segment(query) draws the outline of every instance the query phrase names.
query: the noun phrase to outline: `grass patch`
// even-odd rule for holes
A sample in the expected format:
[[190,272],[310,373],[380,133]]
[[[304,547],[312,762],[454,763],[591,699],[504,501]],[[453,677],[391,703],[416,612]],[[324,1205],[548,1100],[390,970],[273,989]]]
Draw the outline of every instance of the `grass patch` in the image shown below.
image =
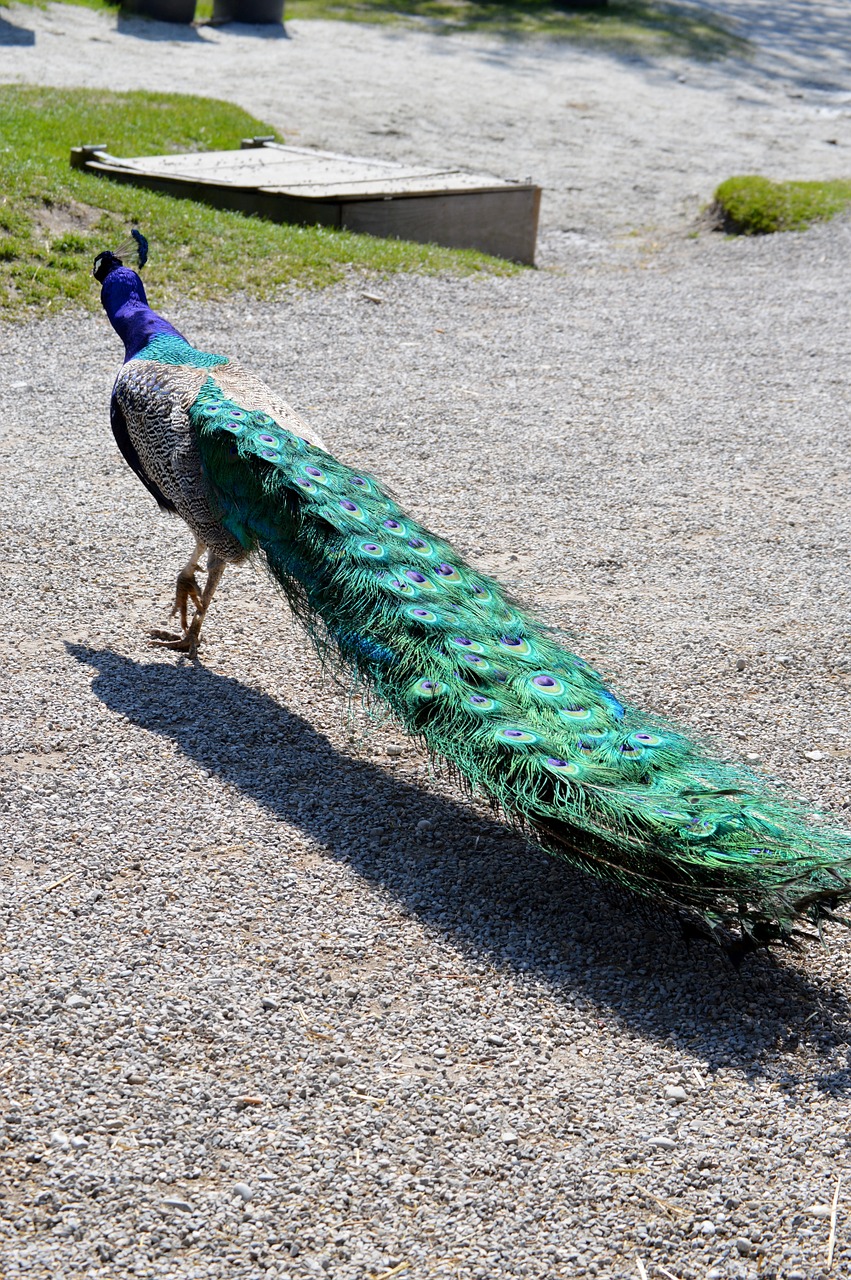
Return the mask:
[[[703,60],[746,55],[750,50],[749,43],[737,35],[731,23],[699,6],[670,0],[611,0],[596,5],[578,0],[515,0],[514,4],[499,0],[286,0],[284,17],[418,26],[445,32],[483,32],[510,38],[542,37],[611,50],[616,53],[646,56],[678,55]],[[116,0],[68,0],[90,8],[116,12]],[[206,21],[212,16],[213,0],[196,0],[196,21]],[[43,7],[47,0],[19,0]]]
[[90,275],[95,254],[125,239],[130,224],[139,224],[151,241],[151,260],[146,272],[160,299],[221,297],[240,289],[261,298],[290,283],[320,287],[335,282],[352,270],[382,274],[404,271],[470,273],[481,270],[506,274],[521,269],[486,255],[320,228],[281,225],[120,184],[69,168],[70,147],[84,143],[106,143],[115,155],[234,148],[241,137],[274,132],[266,125],[232,104],[191,96],[0,86],[0,306],[5,317],[70,304],[98,307],[98,291]]
[[806,229],[812,222],[828,220],[851,206],[851,180],[775,182],[759,175],[746,175],[729,178],[717,188],[711,212],[719,227],[729,233],[751,235]]

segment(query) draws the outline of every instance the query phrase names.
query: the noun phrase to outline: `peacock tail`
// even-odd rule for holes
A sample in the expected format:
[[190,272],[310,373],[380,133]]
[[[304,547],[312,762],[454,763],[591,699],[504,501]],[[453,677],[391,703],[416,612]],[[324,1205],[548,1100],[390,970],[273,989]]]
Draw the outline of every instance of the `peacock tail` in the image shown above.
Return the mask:
[[221,390],[214,363],[201,364],[189,345],[168,335],[154,338],[138,358],[205,368],[205,379],[188,411],[212,512],[247,552],[261,550],[273,576],[321,649],[390,707],[409,732],[450,764],[472,789],[485,794],[547,850],[596,875],[661,903],[696,914],[711,927],[737,925],[754,941],[788,937],[797,916],[820,922],[850,893],[851,833],[828,829],[818,816],[780,796],[748,770],[710,759],[703,748],[671,725],[621,705],[596,671],[511,600],[496,582],[468,566],[449,544],[407,516],[374,477],[354,470],[279,424],[270,414],[245,408]]

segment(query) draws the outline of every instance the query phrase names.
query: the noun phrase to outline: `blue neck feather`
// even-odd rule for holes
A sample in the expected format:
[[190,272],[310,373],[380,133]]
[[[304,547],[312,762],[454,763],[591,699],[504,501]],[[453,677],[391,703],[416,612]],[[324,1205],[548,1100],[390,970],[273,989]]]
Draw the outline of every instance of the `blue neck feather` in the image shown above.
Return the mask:
[[109,273],[102,285],[101,300],[110,322],[125,346],[125,362],[135,358],[157,335],[170,335],[185,341],[177,329],[149,307],[142,281],[137,273],[126,267],[118,267]]

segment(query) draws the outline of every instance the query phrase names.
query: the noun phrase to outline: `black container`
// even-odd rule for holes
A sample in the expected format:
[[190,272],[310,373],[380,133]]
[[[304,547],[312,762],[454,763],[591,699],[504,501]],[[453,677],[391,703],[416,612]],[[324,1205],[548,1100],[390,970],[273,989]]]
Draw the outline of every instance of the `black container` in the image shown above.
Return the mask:
[[284,0],[214,0],[212,23],[217,24],[236,22],[250,24],[283,24]]
[[196,0],[123,0],[121,8],[123,13],[129,15],[146,17],[161,21],[185,24],[192,24],[195,14]]

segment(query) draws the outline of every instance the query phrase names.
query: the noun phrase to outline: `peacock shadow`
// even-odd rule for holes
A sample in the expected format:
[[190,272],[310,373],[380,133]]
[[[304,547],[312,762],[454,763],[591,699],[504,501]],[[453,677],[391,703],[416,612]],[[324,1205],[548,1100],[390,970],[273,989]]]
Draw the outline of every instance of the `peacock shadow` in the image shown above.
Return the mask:
[[33,46],[35,42],[35,32],[30,29],[13,24],[0,17],[0,46]]
[[[368,761],[341,752],[311,724],[264,693],[200,665],[135,662],[112,651],[67,644],[70,655],[97,670],[92,690],[104,705],[149,732],[168,738],[189,758],[322,845],[324,852],[348,865],[471,956],[547,984],[556,999],[623,1027],[640,1038],[652,1038],[688,1051],[713,1067],[729,1067],[792,1085],[804,1079],[827,1092],[844,1093],[851,1083],[847,1046],[851,1041],[851,1006],[841,990],[764,951],[747,957],[737,972],[714,944],[687,942],[676,921],[594,881],[533,848],[497,819],[473,810],[464,801],[431,792]],[[394,813],[402,818],[388,847],[378,848],[363,828],[364,799],[375,814]],[[334,805],[320,798],[306,806],[318,775],[334,780]],[[432,824],[433,843],[424,843],[416,823],[425,818]],[[258,744],[266,744],[263,768],[257,768]],[[797,1053],[805,1044],[807,1068]]]

